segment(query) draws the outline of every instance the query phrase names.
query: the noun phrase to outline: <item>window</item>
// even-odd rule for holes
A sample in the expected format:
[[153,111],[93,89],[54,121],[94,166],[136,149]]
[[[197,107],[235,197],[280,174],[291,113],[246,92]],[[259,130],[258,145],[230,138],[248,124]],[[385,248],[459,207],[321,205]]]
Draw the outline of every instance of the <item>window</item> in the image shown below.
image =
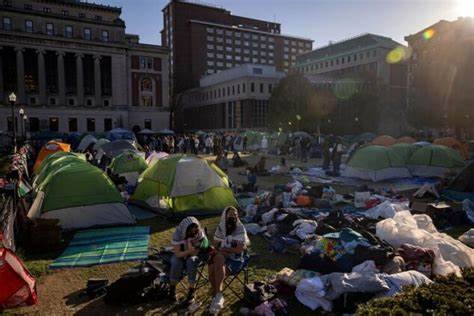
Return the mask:
[[8,31],[12,29],[12,21],[10,17],[3,17],[3,29]]
[[232,43],[232,39],[227,38],[225,42],[227,42],[225,43],[231,45]]
[[49,130],[52,132],[57,132],[59,129],[59,118],[57,117],[53,117],[49,118]]
[[54,98],[50,98],[49,101],[50,106],[51,105],[55,105],[56,103],[56,99]]
[[144,78],[141,82],[141,83],[140,87],[141,91],[145,91],[150,92],[153,90],[153,86],[152,82],[150,78]]
[[95,18],[95,20],[100,21],[102,20],[102,16],[96,15]]
[[87,107],[88,106],[92,106],[92,99],[87,99],[86,102]]
[[84,33],[83,36],[85,40],[91,40],[92,38],[91,29],[89,28],[84,28],[83,33]]
[[210,27],[207,27],[206,29],[208,33],[214,33],[214,29]]
[[240,94],[240,84],[238,84],[237,87],[237,94]]
[[78,127],[77,118],[69,118],[68,120],[68,124],[69,132],[76,132],[78,131]]
[[65,28],[65,37],[68,38],[72,38],[73,36],[73,26],[71,25],[66,25]]
[[246,85],[244,82],[242,85],[242,92],[245,93],[246,91]]
[[50,13],[51,12],[51,8],[45,7],[43,8],[43,12],[48,13]]
[[268,84],[268,92],[271,93],[272,93],[272,84]]
[[239,32],[235,32],[234,35],[236,37],[241,37],[241,33]]
[[214,45],[212,44],[207,44],[207,49],[214,49]]
[[251,90],[250,88],[251,92],[255,92],[255,84],[253,81],[251,84]]
[[54,25],[51,23],[46,23],[46,34],[51,36],[54,35]]
[[30,4],[25,4],[24,7],[25,10],[32,10],[32,5]]
[[216,34],[221,35],[223,34],[223,30],[221,29],[216,29]]
[[232,95],[235,95],[235,87],[233,84],[232,89]]
[[231,52],[232,51],[232,47],[226,46],[226,50],[227,52]]
[[260,93],[264,93],[264,84],[262,83],[260,83]]
[[375,50],[372,52],[372,56],[375,57],[376,57],[376,50]]
[[152,129],[152,120],[150,119],[145,119],[144,122],[144,128],[148,129]]
[[147,96],[142,96],[142,105],[146,107],[151,107],[152,105],[152,96],[151,96],[145,95]]
[[349,63],[351,60],[351,56],[347,56],[347,62]]
[[102,30],[101,35],[101,40],[104,42],[108,42],[109,40],[109,32],[106,30]]
[[230,96],[230,86],[228,86],[227,89],[227,95]]
[[39,130],[39,119],[35,117],[30,117],[29,120],[29,131],[32,132],[38,132]]
[[80,13],[78,14],[79,18],[85,18],[86,17],[85,13]]
[[68,98],[68,105],[70,106],[74,106],[75,102],[74,103],[74,99],[70,98],[69,100]]
[[214,58],[215,55],[213,54],[215,53],[209,52],[207,54],[208,59],[209,58]]
[[209,41],[214,41],[214,36],[209,36],[208,34],[207,39]]
[[104,131],[108,131],[112,130],[112,119],[110,118],[104,118]]
[[65,16],[68,16],[69,15],[69,11],[67,10],[62,10],[62,14]]
[[25,20],[25,31],[31,33],[33,32],[33,21],[29,20]]
[[87,131],[90,132],[95,132],[95,119],[93,118],[88,118],[86,119]]
[[107,107],[110,105],[110,101],[108,99],[104,99],[106,100],[103,100],[103,105]]

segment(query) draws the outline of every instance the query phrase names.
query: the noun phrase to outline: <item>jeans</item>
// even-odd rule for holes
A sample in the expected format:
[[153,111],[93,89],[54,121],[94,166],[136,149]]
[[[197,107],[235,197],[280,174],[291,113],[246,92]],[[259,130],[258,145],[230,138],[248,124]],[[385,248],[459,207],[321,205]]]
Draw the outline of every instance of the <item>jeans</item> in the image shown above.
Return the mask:
[[185,266],[189,284],[194,284],[196,281],[197,270],[199,265],[199,259],[197,256],[193,256],[185,258],[178,258],[175,254],[171,258],[171,262],[170,275],[169,275],[171,282],[176,283],[180,281],[183,275],[183,269]]

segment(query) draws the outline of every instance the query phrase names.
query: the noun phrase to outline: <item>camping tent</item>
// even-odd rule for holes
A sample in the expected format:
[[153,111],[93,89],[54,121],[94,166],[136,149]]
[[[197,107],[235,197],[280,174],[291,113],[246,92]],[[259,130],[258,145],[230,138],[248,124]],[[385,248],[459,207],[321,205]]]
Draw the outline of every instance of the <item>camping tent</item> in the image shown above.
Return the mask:
[[105,155],[111,158],[111,159],[116,156],[123,152],[128,150],[132,151],[136,151],[136,149],[135,144],[128,140],[117,140],[105,144],[100,147],[97,151],[96,156],[95,158],[99,161],[101,160],[104,155]]
[[162,129],[164,130],[160,130],[158,133],[158,134],[163,135],[173,135],[175,134],[174,131],[173,131],[169,129]]
[[442,145],[453,149],[458,151],[464,159],[467,159],[469,155],[466,146],[456,139],[452,137],[444,137],[442,138],[434,139],[433,144],[440,145]]
[[432,145],[419,148],[412,155],[407,163],[409,169],[412,174],[417,176],[432,177],[441,177],[448,171],[454,169],[463,167],[464,163],[462,158],[456,150],[440,145]]
[[56,141],[50,141],[42,147],[38,155],[34,165],[33,170],[36,171],[39,167],[40,166],[42,161],[49,155],[58,151],[70,152],[70,144],[63,143]]
[[123,202],[123,199],[113,183],[102,170],[85,162],[80,163],[68,164],[50,172],[37,188],[38,192],[28,214],[28,218],[58,218],[61,226],[64,229],[76,229],[102,225],[134,224],[134,219]]
[[132,200],[146,205],[153,208],[168,208],[173,210],[177,214],[189,214],[204,215],[210,213],[222,211],[227,206],[236,205],[236,201],[230,188],[227,176],[217,167],[213,164],[209,165],[207,161],[195,156],[179,155],[171,155],[158,161],[154,164],[148,167],[139,178],[137,187],[133,196]]
[[416,139],[413,138],[409,136],[403,136],[405,137],[401,137],[396,140],[397,145],[398,144],[403,143],[408,144],[412,144],[416,142]]
[[93,150],[95,150],[96,151],[104,145],[111,142],[109,141],[111,140],[109,140],[105,138],[100,138],[100,140],[99,138],[95,144],[94,143]]
[[413,143],[414,146],[421,147],[429,146],[433,145],[429,142],[425,141],[421,141]]
[[33,187],[36,188],[41,184],[43,180],[45,180],[48,175],[55,170],[67,165],[77,163],[85,163],[85,157],[77,155],[64,155],[60,157],[55,157],[55,159],[51,159],[43,162],[33,182]]
[[443,191],[443,196],[456,200],[461,200],[468,199],[474,202],[474,162],[471,163],[463,169],[449,185],[445,191]]
[[384,146],[390,146],[396,143],[396,139],[391,136],[387,135],[381,135],[372,140],[371,144],[373,145]]
[[376,136],[374,133],[366,132],[367,133],[363,133],[356,136],[351,140],[352,143],[356,143],[361,141],[366,142],[370,142],[376,138]]
[[7,248],[0,247],[0,312],[4,309],[37,304],[38,300],[36,292],[36,282],[23,263],[17,255]]
[[151,165],[157,161],[168,156],[169,156],[169,154],[165,152],[159,152],[153,151],[146,159],[146,163],[149,165]]
[[158,133],[150,129],[143,129],[139,131],[138,134],[143,135],[153,135]]
[[135,185],[137,181],[139,176],[148,166],[144,158],[135,151],[125,151],[113,158],[113,159],[108,167],[111,171],[114,174],[125,177],[125,178],[130,185]]
[[413,152],[417,150],[417,147],[411,144],[407,143],[398,143],[391,146],[390,147],[393,151],[401,157],[403,163],[406,164],[413,153]]
[[92,135],[88,134],[90,135],[87,135],[83,138],[82,139],[76,149],[77,150],[75,151],[82,152],[88,148],[91,144],[95,144],[97,142],[97,138]]
[[395,178],[403,178],[410,177],[410,174],[403,161],[402,157],[389,147],[370,145],[361,148],[355,152],[342,173],[342,176],[349,177],[358,178],[366,180],[379,181]]
[[71,152],[58,151],[49,155],[44,159],[42,161],[38,168],[36,169],[35,173],[38,174],[41,172],[44,167],[45,166],[51,162],[61,157],[68,156],[72,156],[79,157],[84,160],[85,160],[85,158],[84,154],[82,154]]
[[133,132],[127,129],[121,128],[116,128],[107,132],[106,136],[110,141],[121,140],[121,139],[134,141],[136,140],[135,136]]

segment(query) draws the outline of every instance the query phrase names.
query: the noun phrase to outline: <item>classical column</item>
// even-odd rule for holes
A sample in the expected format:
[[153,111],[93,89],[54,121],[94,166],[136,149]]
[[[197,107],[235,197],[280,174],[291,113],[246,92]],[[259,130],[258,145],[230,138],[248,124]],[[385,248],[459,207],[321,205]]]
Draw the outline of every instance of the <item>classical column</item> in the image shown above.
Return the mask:
[[83,69],[83,65],[82,58],[85,56],[82,54],[76,54],[76,76],[77,92],[76,90],[77,96],[77,105],[84,105],[84,90]]
[[24,49],[20,47],[16,47],[15,49],[16,53],[16,59],[17,81],[17,91],[18,103],[25,103],[26,99],[25,89],[24,70],[24,62],[23,53]]
[[98,106],[102,105],[101,100],[101,75],[100,62],[101,56],[99,55],[94,55],[94,80],[95,88],[94,86],[95,96],[95,105]]
[[39,96],[39,104],[46,104],[46,80],[45,65],[45,61],[44,57],[45,51],[41,49],[37,50],[38,74]]
[[3,58],[2,51],[3,47],[0,47],[0,102],[4,102],[5,100],[4,88],[3,73]]
[[66,105],[65,94],[66,87],[65,86],[65,75],[64,62],[64,58],[65,52],[59,51],[57,53],[56,51],[57,59],[57,90],[59,98],[59,100],[58,104],[62,106]]

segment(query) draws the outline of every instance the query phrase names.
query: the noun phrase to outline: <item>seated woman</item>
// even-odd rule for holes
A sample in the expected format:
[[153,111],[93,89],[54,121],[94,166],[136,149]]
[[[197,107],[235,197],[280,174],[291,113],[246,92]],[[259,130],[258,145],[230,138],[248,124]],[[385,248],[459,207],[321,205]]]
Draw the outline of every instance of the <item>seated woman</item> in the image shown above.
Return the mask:
[[185,217],[180,223],[176,229],[172,237],[173,255],[171,258],[171,264],[169,276],[170,280],[170,291],[169,295],[172,300],[176,300],[176,286],[182,277],[183,269],[186,269],[189,286],[189,290],[186,300],[189,304],[193,302],[195,294],[195,287],[197,271],[200,261],[198,255],[200,251],[208,248],[209,244],[208,240],[204,232],[201,228],[199,221],[194,217]]
[[244,251],[250,243],[246,230],[239,218],[237,209],[234,207],[227,207],[223,212],[218,226],[214,235],[214,239],[213,243],[216,250],[214,256],[210,259],[208,268],[209,270],[209,280],[211,284],[214,297],[213,298],[209,311],[214,314],[218,313],[222,309],[224,304],[224,300],[222,292],[223,288],[223,281],[227,273],[234,274],[240,271],[245,263],[245,256]]

